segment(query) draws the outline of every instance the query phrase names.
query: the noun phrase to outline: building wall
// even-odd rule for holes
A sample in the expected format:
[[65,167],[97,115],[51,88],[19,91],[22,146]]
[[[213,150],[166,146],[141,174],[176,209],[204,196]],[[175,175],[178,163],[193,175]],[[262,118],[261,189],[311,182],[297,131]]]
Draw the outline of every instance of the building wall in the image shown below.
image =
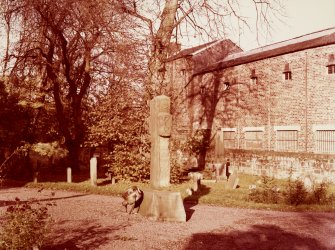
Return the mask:
[[[335,75],[327,73],[328,54],[335,54],[335,44],[324,47],[306,50],[236,66],[196,77],[189,83],[191,73],[190,66],[185,67],[186,59],[179,59],[174,65],[173,74],[173,86],[179,93],[177,105],[175,105],[175,112],[179,114],[175,126],[180,126],[192,128],[207,128],[213,112],[213,129],[226,128],[236,128],[238,138],[241,142],[238,146],[242,149],[245,129],[259,128],[264,130],[263,143],[262,149],[275,150],[276,129],[298,129],[298,146],[296,151],[303,152],[315,152],[313,126],[318,125],[335,125],[335,102],[334,93]],[[283,71],[287,62],[292,73],[292,80],[284,80]],[[252,69],[257,77],[257,83],[252,85],[250,77]],[[230,82],[230,90],[223,91],[225,82]],[[205,96],[201,96],[201,86],[204,86]],[[178,113],[178,109],[184,111]]]
[[[182,58],[170,63],[168,81],[172,82],[175,104],[173,113],[177,114],[174,124],[175,134],[182,130],[191,134],[192,130],[210,128],[216,137],[214,141],[215,147],[212,157],[216,158],[224,155],[225,147],[224,132],[235,132],[235,142],[233,148],[230,144],[229,148],[240,149],[253,149],[274,151],[303,152],[319,153],[316,149],[316,129],[322,129],[333,131],[327,136],[332,140],[333,136],[335,145],[335,74],[328,74],[327,69],[328,58],[329,54],[335,54],[335,45],[329,45],[269,58],[224,69],[191,78],[194,66],[190,58]],[[278,148],[279,143],[277,136],[285,133],[296,136],[291,144],[296,146],[288,150]],[[246,140],[260,135],[261,147],[252,148],[253,144],[248,142],[250,147],[246,147]],[[285,80],[283,72],[287,62],[292,75],[292,80]],[[257,83],[253,84],[250,77],[253,69],[257,79]],[[228,81],[229,85],[228,91],[225,87]],[[325,152],[329,154],[335,154],[335,152]]]

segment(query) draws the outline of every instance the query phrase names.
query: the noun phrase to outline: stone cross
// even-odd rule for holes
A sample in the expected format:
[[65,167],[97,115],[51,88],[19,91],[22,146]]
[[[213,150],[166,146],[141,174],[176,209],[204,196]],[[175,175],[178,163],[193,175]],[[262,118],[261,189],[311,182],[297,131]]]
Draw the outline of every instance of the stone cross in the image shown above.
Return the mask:
[[150,183],[153,188],[159,188],[166,187],[170,185],[170,161],[169,142],[169,138],[171,134],[172,119],[172,115],[170,113],[170,98],[163,95],[161,95],[154,98],[150,101],[150,108],[149,127],[151,139],[151,152],[150,175]]
[[172,192],[163,189],[170,185],[170,163],[169,138],[171,134],[172,116],[170,113],[170,98],[166,96],[162,95],[154,98],[150,101],[150,107],[149,128],[151,139],[151,151],[150,174],[150,178],[151,190],[144,190],[144,197],[139,209],[139,213],[154,220],[186,222],[186,214],[182,198],[180,192]]

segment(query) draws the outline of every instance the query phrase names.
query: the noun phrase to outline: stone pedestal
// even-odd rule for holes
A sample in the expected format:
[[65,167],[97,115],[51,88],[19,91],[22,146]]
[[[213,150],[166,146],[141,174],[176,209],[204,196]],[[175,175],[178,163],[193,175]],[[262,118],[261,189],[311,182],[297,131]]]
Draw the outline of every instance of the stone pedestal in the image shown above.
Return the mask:
[[148,217],[153,220],[165,221],[186,222],[186,214],[185,210],[180,192],[163,191],[155,190],[144,190],[144,197],[140,207],[139,213],[144,216]]

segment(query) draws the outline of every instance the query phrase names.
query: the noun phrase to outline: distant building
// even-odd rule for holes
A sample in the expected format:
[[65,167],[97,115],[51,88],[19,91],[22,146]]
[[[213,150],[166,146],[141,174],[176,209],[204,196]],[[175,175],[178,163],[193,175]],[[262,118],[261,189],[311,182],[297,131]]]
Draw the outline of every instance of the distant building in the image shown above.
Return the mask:
[[[175,98],[173,109],[175,124],[175,133],[181,138],[197,130],[210,130],[213,147],[210,157],[217,161],[229,156],[236,168],[249,173],[279,175],[287,177],[289,168],[301,172],[315,176],[319,179],[327,177],[335,182],[335,27],[244,52],[230,40],[221,40],[179,52],[170,58],[167,69],[167,80],[172,84],[171,95]],[[261,162],[265,159],[275,159],[276,163],[271,163],[264,168]],[[284,156],[288,163],[284,166],[282,162]],[[246,156],[242,160],[241,155]]]

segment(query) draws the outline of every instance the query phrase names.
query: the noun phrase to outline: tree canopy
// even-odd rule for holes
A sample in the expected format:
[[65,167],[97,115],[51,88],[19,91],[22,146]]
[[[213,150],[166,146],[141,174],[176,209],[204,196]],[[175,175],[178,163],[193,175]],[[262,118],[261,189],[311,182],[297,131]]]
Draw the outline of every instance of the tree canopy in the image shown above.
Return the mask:
[[[245,1],[231,0],[199,0],[195,1],[185,0],[103,0],[99,1],[89,0],[61,0],[57,1],[45,0],[3,0],[1,4],[1,21],[4,27],[5,47],[3,58],[1,62],[2,76],[7,78],[6,88],[31,107],[37,107],[33,120],[42,121],[36,128],[47,129],[49,120],[52,138],[64,138],[72,168],[77,169],[79,165],[79,149],[85,142],[90,145],[113,144],[112,149],[119,155],[130,150],[141,159],[146,155],[148,142],[146,138],[145,119],[148,110],[147,101],[158,94],[169,94],[169,85],[165,83],[166,59],[175,51],[176,45],[183,37],[196,36],[205,40],[223,38],[235,21],[237,29],[249,26],[249,21],[242,11]],[[282,10],[281,0],[248,0],[254,10],[256,27],[271,25],[271,19]],[[131,165],[137,165],[139,161],[132,160]],[[35,141],[42,140],[36,136]]]

